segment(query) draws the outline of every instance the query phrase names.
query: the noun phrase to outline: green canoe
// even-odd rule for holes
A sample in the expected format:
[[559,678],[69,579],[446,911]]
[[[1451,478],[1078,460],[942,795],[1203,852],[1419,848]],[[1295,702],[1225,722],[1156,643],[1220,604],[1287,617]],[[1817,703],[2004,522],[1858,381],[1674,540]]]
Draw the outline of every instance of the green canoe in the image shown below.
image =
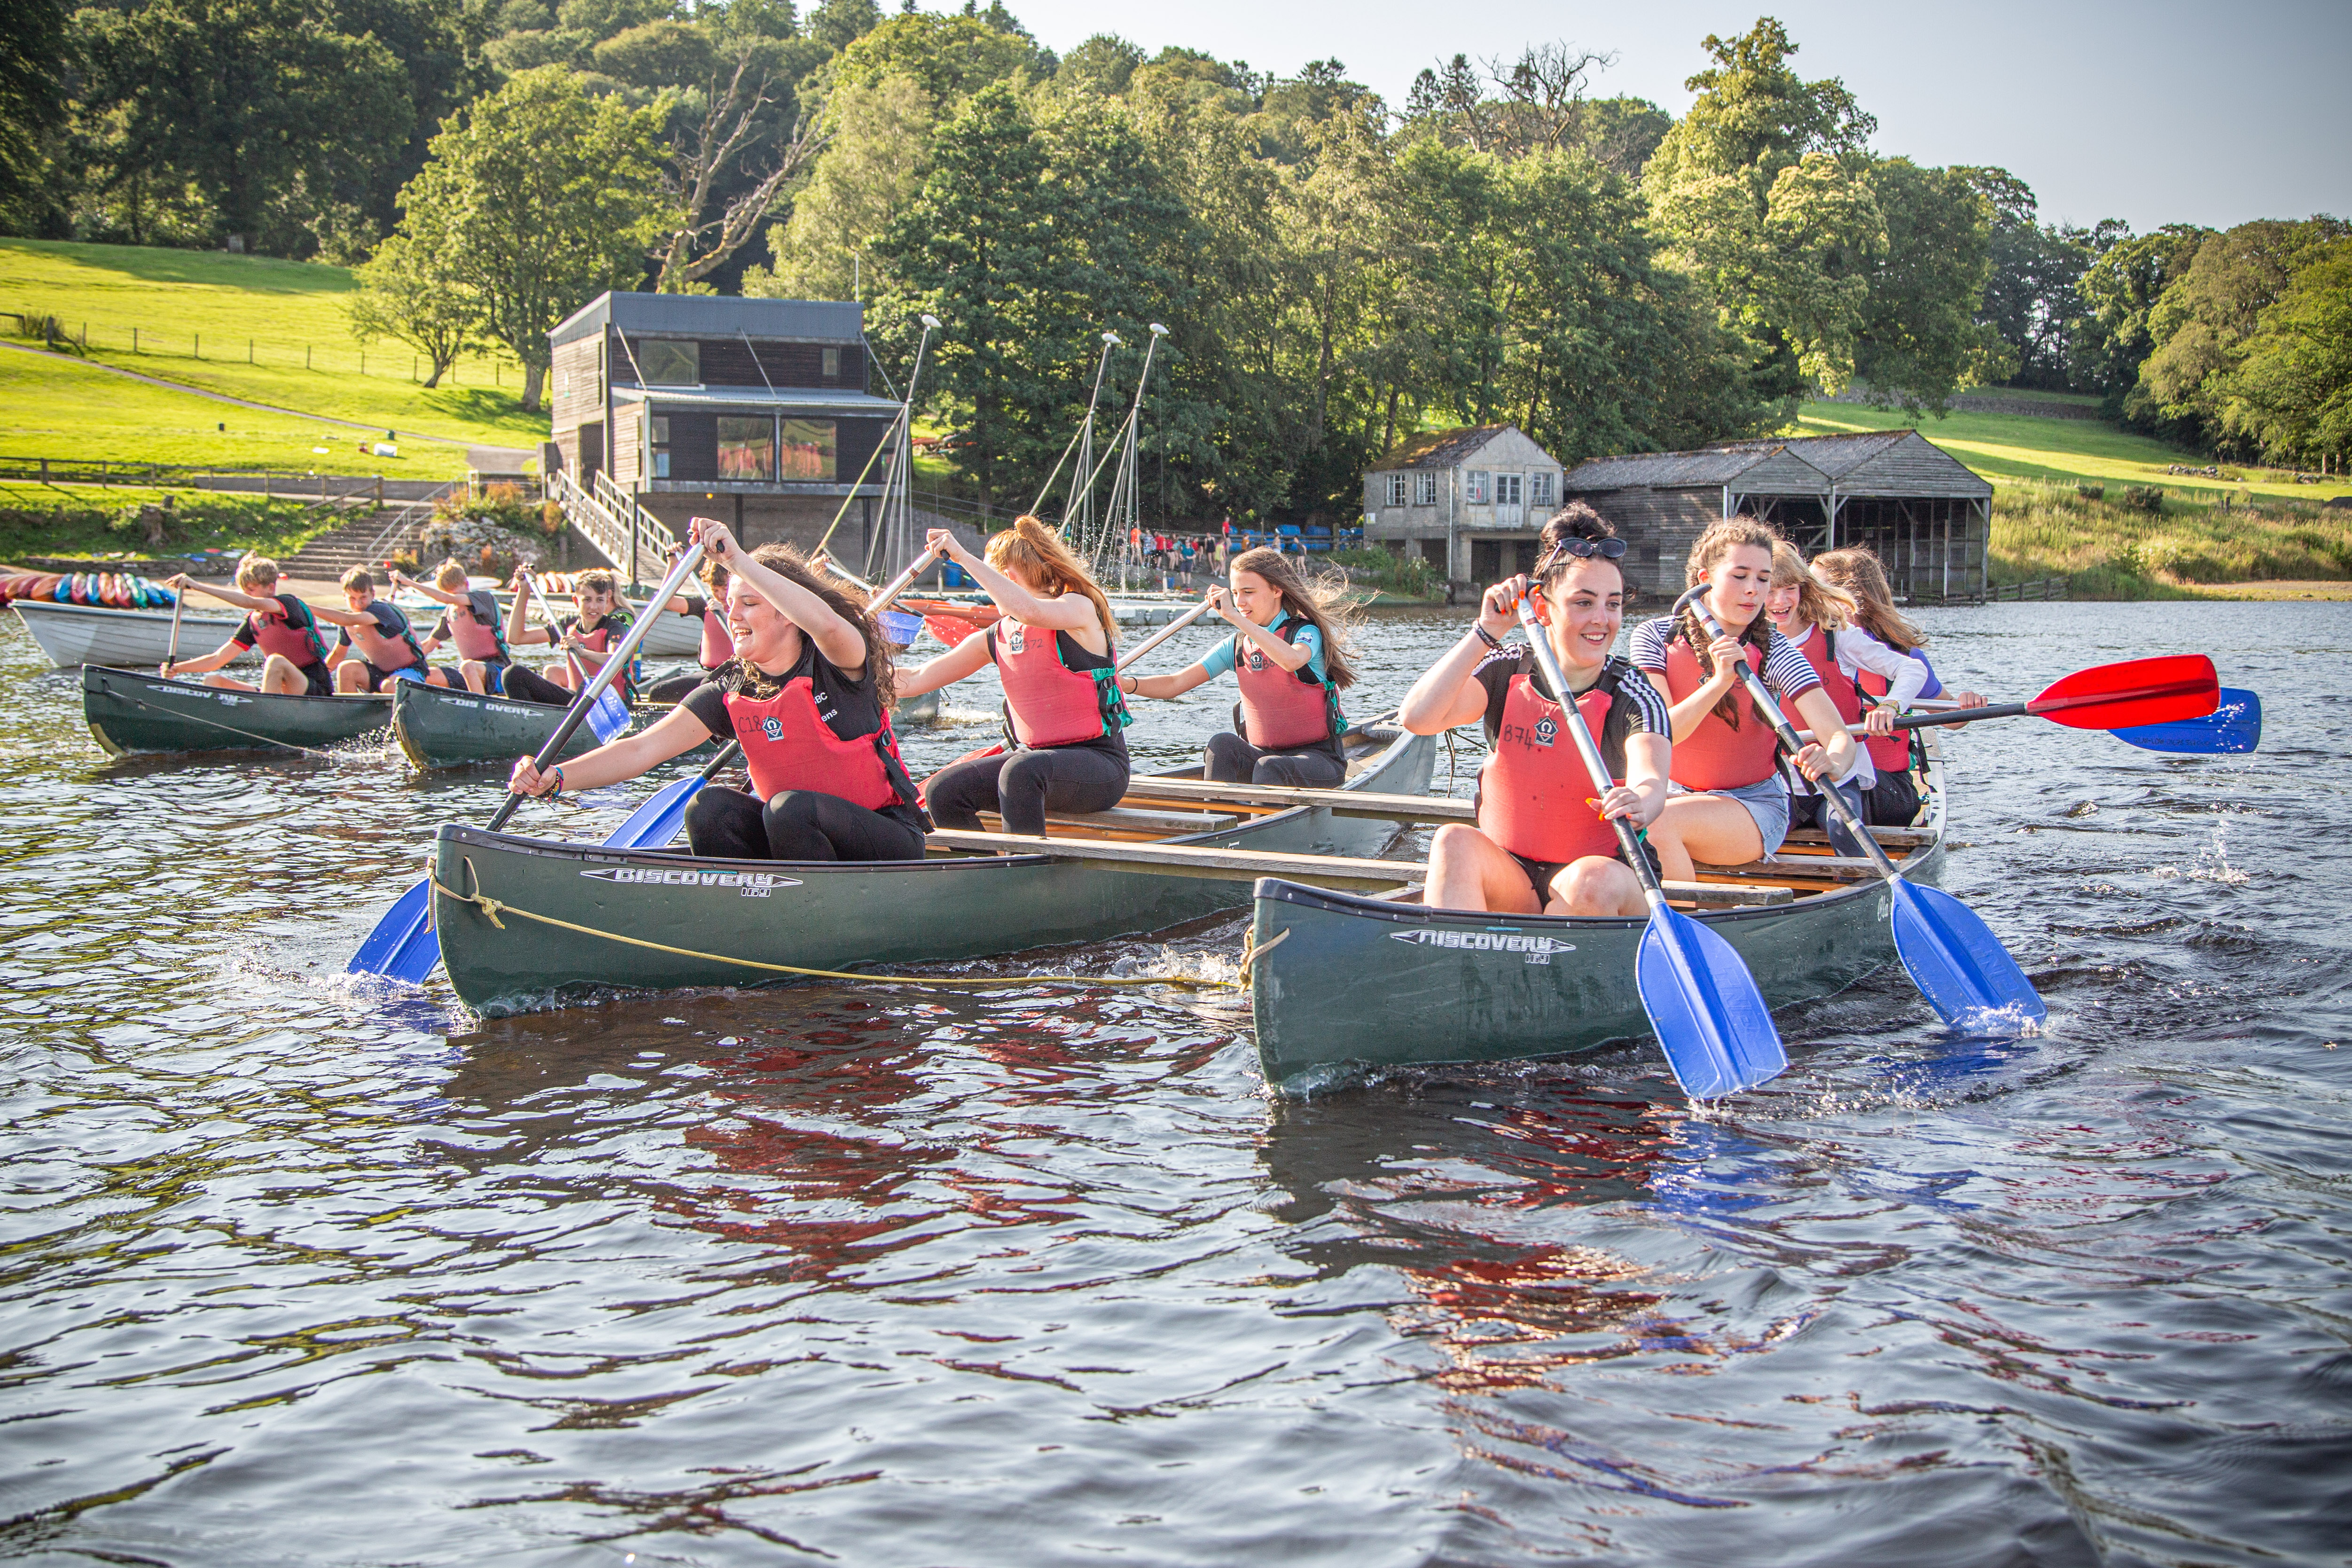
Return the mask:
[[[1252,936],[1256,950],[1252,1004],[1261,1067],[1268,1086],[1293,1097],[1345,1086],[1378,1071],[1548,1058],[1653,1036],[1634,980],[1634,958],[1645,920],[1564,918],[1431,910],[1405,897],[1366,898],[1265,877],[1256,883]],[[1777,904],[1689,910],[1738,949],[1773,1008],[1835,993],[1895,959],[1885,883],[1857,861],[1822,860],[1823,878],[1792,878],[1790,869],[1829,850],[1819,833],[1794,835],[1777,858],[1744,871],[1700,873],[1708,897],[1782,898]],[[1929,821],[1920,829],[1879,833],[1911,881],[1936,883],[1945,862],[1943,789],[1938,767],[1929,789]]]
[[[518,757],[535,756],[561,726],[566,708],[404,682],[394,690],[391,723],[394,738],[412,766],[422,769],[482,765],[510,766]],[[936,694],[894,709],[894,716],[901,725],[933,722],[937,715]],[[562,756],[573,757],[593,749],[600,743],[593,729],[583,723],[567,744]],[[633,728],[659,717],[668,709],[643,705],[633,710]],[[907,710],[928,700],[930,711],[915,718]],[[707,751],[708,742],[695,751]]]
[[[1095,869],[1042,853],[869,863],[723,861],[525,838],[445,824],[435,843],[433,913],[449,977],[459,998],[489,1016],[551,1007],[603,991],[761,984],[784,978],[757,963],[849,970],[967,958],[1157,930],[1247,903],[1247,883]],[[1223,820],[1217,831],[1172,834],[1167,841],[1362,856],[1376,854],[1396,831],[1388,821],[1333,818],[1326,808],[1298,808]],[[1351,733],[1349,788],[1400,794],[1423,792],[1433,771],[1433,742],[1383,725]],[[473,900],[478,894],[499,902],[496,922]],[[1148,799],[1148,779],[1137,779],[1136,793]],[[1199,778],[1198,768],[1169,777]]]
[[82,674],[84,716],[93,737],[109,754],[325,748],[383,728],[391,717],[392,698],[382,695],[307,696],[231,690],[135,671],[85,665]]
[[[483,764],[512,764],[516,758],[535,755],[562,725],[566,708],[402,682],[393,694],[391,719],[394,737],[412,765],[422,769]],[[593,730],[583,722],[565,747],[563,757],[576,756],[600,744]]]

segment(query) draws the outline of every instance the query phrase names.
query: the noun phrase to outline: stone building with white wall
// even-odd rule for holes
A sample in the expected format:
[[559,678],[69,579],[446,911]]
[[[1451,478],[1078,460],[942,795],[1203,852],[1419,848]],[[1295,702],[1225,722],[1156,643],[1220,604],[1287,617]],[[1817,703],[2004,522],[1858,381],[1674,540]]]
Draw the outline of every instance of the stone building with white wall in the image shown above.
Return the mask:
[[1532,566],[1538,530],[1559,504],[1563,465],[1514,425],[1493,424],[1418,434],[1405,439],[1374,463],[1364,476],[1363,509],[1366,542],[1423,559],[1454,582],[1487,583]]

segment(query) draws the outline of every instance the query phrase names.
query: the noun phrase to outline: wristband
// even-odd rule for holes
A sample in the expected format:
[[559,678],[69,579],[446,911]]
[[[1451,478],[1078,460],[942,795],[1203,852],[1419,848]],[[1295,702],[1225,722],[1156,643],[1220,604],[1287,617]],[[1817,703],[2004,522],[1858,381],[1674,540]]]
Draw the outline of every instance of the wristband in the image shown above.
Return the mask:
[[1485,629],[1483,625],[1474,621],[1473,630],[1489,650],[1499,650],[1502,646],[1501,641]]
[[564,784],[564,776],[562,767],[559,764],[545,776],[551,781],[550,787],[541,798],[548,798],[560,794]]

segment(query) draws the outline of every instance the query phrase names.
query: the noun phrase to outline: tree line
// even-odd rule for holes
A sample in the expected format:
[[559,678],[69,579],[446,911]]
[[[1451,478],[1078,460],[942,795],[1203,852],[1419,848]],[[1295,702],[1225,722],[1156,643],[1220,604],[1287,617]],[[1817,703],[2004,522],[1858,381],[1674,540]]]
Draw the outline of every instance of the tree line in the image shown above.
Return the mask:
[[[540,406],[550,325],[607,287],[862,299],[885,364],[912,350],[908,323],[927,310],[950,323],[925,388],[964,481],[986,500],[1027,504],[1082,410],[1103,330],[1169,325],[1143,410],[1144,490],[1163,515],[1262,517],[1348,508],[1362,467],[1403,434],[1436,424],[1514,422],[1569,462],[1608,451],[1671,449],[1783,427],[1801,398],[1849,386],[1916,413],[1941,409],[1958,387],[2000,383],[2097,391],[2121,418],[2199,444],[2267,454],[2341,452],[2346,402],[2344,234],[2333,220],[2150,234],[2040,225],[2030,188],[2001,169],[1927,167],[1872,150],[1876,122],[1841,81],[1804,79],[1788,31],[1768,16],[1737,37],[1708,37],[1687,114],[1591,90],[1609,57],[1552,44],[1502,59],[1439,58],[1393,106],[1325,59],[1286,77],[1176,47],[1152,56],[1104,34],[1057,57],[996,1],[942,15],[854,0],[110,0],[68,13],[58,0],[18,0],[0,45],[0,224],[19,234],[247,249],[361,265],[355,328],[407,342],[439,372],[471,343],[500,342],[526,366],[525,407]],[[1139,352],[1111,367],[1130,389]]]

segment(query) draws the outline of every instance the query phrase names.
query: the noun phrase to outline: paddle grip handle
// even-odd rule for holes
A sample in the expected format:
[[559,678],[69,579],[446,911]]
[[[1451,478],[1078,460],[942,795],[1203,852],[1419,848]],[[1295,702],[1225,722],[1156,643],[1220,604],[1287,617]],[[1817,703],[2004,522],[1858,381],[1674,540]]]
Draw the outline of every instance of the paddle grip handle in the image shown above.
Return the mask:
[[[570,707],[558,729],[533,759],[533,771],[542,770],[560,754],[584,720],[589,708],[628,664],[654,623],[655,614],[636,617],[619,648],[613,653]],[[656,590],[651,602],[655,606],[666,605],[690,574],[703,553],[703,545],[698,538],[688,545]],[[525,798],[510,790],[487,828],[488,831],[499,831]]]
[[[1544,627],[1535,617],[1530,596],[1521,595],[1517,609],[1517,618],[1529,641],[1530,649],[1564,713],[1570,735],[1595,788],[1603,795],[1616,784],[1570,691]],[[1633,825],[1621,816],[1606,819],[1616,832],[1628,864],[1642,883],[1645,896],[1655,908],[1663,904],[1664,890]]]
[[[1769,718],[1781,749],[1792,758],[1802,747],[1803,743],[1744,655],[1735,663],[1736,673],[1759,711]],[[1829,780],[1814,780],[1817,789],[1833,816],[1863,847],[1882,875],[1891,878],[1900,875],[1896,867]],[[1692,608],[1711,638],[1720,640],[1727,634],[1704,599],[1709,585],[1703,582],[1684,595],[1675,607],[1677,613],[1686,605]]]

